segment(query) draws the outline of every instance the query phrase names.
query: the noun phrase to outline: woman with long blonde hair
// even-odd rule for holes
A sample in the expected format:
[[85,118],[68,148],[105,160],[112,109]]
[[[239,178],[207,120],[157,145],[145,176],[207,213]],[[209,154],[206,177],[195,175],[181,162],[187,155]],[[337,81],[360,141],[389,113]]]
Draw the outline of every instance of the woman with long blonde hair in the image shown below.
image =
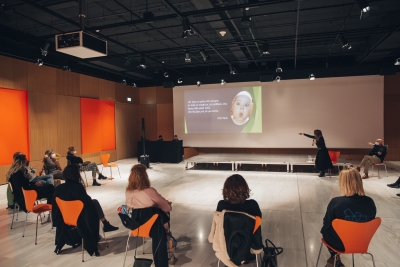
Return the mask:
[[[339,184],[341,196],[333,198],[328,205],[326,213],[323,222],[323,226],[321,230],[324,239],[330,246],[339,251],[344,251],[344,247],[342,242],[332,226],[332,221],[335,219],[340,219],[359,222],[366,222],[375,218],[376,214],[376,207],[373,200],[370,197],[366,196],[363,188],[363,184],[360,173],[356,168],[350,167],[342,170],[339,175]],[[341,262],[339,257],[335,255],[336,253],[328,249],[331,254],[331,258],[328,259],[327,263],[327,267],[332,267],[334,262],[334,257],[336,256],[339,262],[336,266],[344,266]]]

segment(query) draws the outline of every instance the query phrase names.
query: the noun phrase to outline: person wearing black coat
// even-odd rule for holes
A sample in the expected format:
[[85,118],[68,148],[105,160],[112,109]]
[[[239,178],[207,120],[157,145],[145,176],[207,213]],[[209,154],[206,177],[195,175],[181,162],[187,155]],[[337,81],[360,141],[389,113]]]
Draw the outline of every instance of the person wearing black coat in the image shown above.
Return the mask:
[[8,182],[10,182],[13,190],[14,200],[20,207],[20,209],[26,212],[25,200],[23,195],[22,188],[26,190],[35,190],[37,193],[37,199],[47,198],[47,204],[52,204],[54,190],[54,186],[52,184],[42,183],[41,181],[37,181],[33,183],[29,183],[29,176],[28,171],[26,167],[28,165],[28,161],[25,155],[21,153],[15,157],[15,159],[6,175]]
[[318,150],[315,161],[315,165],[316,169],[320,172],[318,177],[324,177],[325,175],[325,171],[333,168],[333,165],[329,155],[327,147],[326,147],[324,138],[321,130],[314,130],[314,135],[311,135],[303,133],[299,133],[299,135],[303,135],[314,140],[312,145],[316,144]]
[[104,232],[106,232],[118,230],[118,227],[114,227],[106,220],[102,209],[98,201],[90,197],[85,190],[84,183],[80,175],[79,166],[72,164],[74,165],[69,165],[64,169],[63,176],[65,180],[65,183],[58,186],[54,193],[52,214],[53,218],[53,226],[56,227],[56,232],[55,243],[56,247],[55,252],[59,253],[63,246],[68,243],[68,231],[71,227],[65,224],[60,210],[56,202],[56,196],[62,200],[79,200],[83,202],[84,206],[82,211],[78,219],[77,228],[79,235],[84,239],[84,247],[89,254],[99,256],[99,252],[97,246],[99,239],[99,220],[101,220],[104,226],[103,227]]

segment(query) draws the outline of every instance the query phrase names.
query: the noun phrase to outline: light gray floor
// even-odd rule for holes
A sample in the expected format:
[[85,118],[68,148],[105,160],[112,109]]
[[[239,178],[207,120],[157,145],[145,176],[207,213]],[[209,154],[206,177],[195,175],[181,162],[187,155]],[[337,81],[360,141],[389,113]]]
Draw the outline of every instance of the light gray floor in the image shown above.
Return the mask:
[[[263,212],[263,220],[262,227],[263,239],[269,238],[278,246],[283,246],[284,252],[278,257],[279,267],[294,267],[315,266],[320,243],[320,229],[327,204],[331,198],[339,195],[337,177],[318,178],[316,174],[294,173],[238,172],[246,178],[251,189],[251,198],[257,200]],[[120,230],[107,234],[111,246],[105,249],[104,242],[100,243],[100,257],[90,257],[85,253],[86,261],[82,264],[80,247],[75,249],[65,246],[60,256],[54,253],[54,231],[49,224],[39,225],[38,245],[34,246],[35,218],[33,214],[29,214],[26,235],[22,239],[22,234],[25,214],[21,213],[14,229],[10,230],[11,216],[6,209],[6,186],[0,186],[0,266],[29,266],[33,267],[52,266],[118,267],[122,266],[127,235],[128,231],[122,225],[117,215],[117,207],[124,203],[124,193],[131,165],[138,162],[134,159],[117,161],[121,170],[122,180],[118,176],[112,181],[105,181],[101,187],[88,187],[88,194],[99,200],[109,221],[113,224],[119,226]],[[178,260],[174,266],[188,266],[192,267],[205,266],[217,267],[217,260],[207,239],[214,210],[221,197],[221,190],[225,179],[234,172],[230,171],[185,170],[185,164],[152,164],[152,169],[148,171],[153,186],[165,197],[174,203],[171,218],[171,231],[178,240],[178,247],[176,255]],[[399,174],[397,171],[389,170],[389,177],[383,176],[381,180],[374,176],[364,182],[366,193],[375,200],[379,215],[384,221],[372,240],[370,250],[375,256],[377,267],[399,267],[400,235],[400,198],[395,196],[400,190],[387,188],[386,184],[394,182]],[[356,266],[373,266],[368,256],[356,255]],[[131,239],[126,266],[132,266],[136,239]],[[324,247],[319,266],[325,266],[328,253]],[[341,256],[346,266],[351,266],[351,256]],[[150,240],[145,243],[145,251],[151,252]]]

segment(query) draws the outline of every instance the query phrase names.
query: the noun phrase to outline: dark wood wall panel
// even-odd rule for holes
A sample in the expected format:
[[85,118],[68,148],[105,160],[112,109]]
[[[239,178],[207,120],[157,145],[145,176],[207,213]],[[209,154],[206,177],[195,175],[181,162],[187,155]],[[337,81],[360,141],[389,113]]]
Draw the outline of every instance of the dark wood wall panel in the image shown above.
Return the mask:
[[5,166],[0,166],[0,184],[4,184],[7,183],[6,177],[6,173],[7,173],[11,166],[12,165],[3,165]]
[[116,125],[118,125],[116,132],[116,137],[117,159],[131,158],[137,155],[137,142],[140,138],[140,133],[141,129],[139,120],[138,115],[138,108],[136,105],[132,105],[123,103],[116,103],[115,109],[116,121]]
[[384,81],[384,90],[385,94],[384,99],[384,143],[388,145],[388,154],[386,158],[388,160],[400,160],[400,114],[399,110],[400,100],[400,72],[394,75],[385,76]]
[[[115,100],[118,102],[125,103],[133,105],[138,105],[140,102],[139,92],[139,88],[134,87],[121,84],[117,83],[115,83]],[[130,102],[128,102],[127,99],[129,97],[133,100]]]
[[28,68],[28,90],[31,91],[44,93],[51,94],[56,94],[56,69],[51,67],[45,66],[39,66],[33,63],[29,63]]
[[142,104],[148,105],[151,104],[156,104],[157,102],[156,91],[156,87],[147,87],[145,88],[140,88],[139,91],[139,99],[140,99],[139,103]]
[[63,71],[57,68],[56,73],[56,94],[62,95],[75,96],[79,96],[80,94],[80,75],[76,73],[67,71]]
[[[138,109],[139,117],[139,121],[141,121],[141,118],[145,118],[146,139],[150,140],[154,140],[158,139],[157,118],[157,105],[155,104],[153,105],[139,105],[139,111]],[[140,130],[140,126],[139,126],[139,132]]]
[[6,88],[10,88],[14,89],[14,72],[12,67],[13,65],[14,60],[11,58],[0,56],[0,87]]
[[32,63],[29,63],[25,61],[18,60],[14,60],[13,63],[13,68],[14,76],[13,74],[14,80],[14,87],[15,89],[28,90],[28,66]]
[[156,98],[157,104],[172,103],[173,103],[173,90],[172,88],[156,87]]
[[57,96],[53,94],[33,92],[28,92],[29,125],[30,147],[30,157],[31,161],[40,160],[42,159],[46,150],[51,149],[59,153],[62,152],[58,146],[58,135],[57,100]]
[[115,101],[115,82],[113,82],[105,80],[99,80],[99,99],[114,101]]
[[174,127],[173,108],[173,104],[171,103],[169,104],[157,104],[157,129],[158,135],[163,135],[164,140],[172,140],[174,135]]
[[80,98],[78,97],[67,96],[57,95],[57,117],[58,125],[57,129],[58,145],[58,152],[65,158],[68,147],[74,146],[77,154],[81,154],[81,136],[80,113]]
[[81,97],[94,98],[99,98],[99,79],[94,77],[92,77],[85,75],[80,74],[80,95]]

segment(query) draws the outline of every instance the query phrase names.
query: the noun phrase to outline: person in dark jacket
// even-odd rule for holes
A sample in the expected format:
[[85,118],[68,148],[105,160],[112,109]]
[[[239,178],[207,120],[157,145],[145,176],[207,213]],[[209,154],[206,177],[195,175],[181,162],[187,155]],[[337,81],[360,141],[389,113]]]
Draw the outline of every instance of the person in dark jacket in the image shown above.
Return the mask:
[[25,201],[23,193],[22,188],[26,190],[35,190],[37,193],[37,199],[47,198],[47,204],[52,204],[52,198],[54,191],[54,185],[46,183],[42,183],[40,180],[32,183],[29,180],[30,176],[29,176],[27,167],[28,161],[25,155],[21,153],[15,156],[15,159],[6,175],[7,179],[12,185],[14,197],[14,201],[19,205],[21,210],[26,211]]
[[372,146],[372,148],[368,155],[366,155],[357,167],[358,172],[359,171],[363,168],[364,168],[364,175],[361,179],[365,179],[369,178],[368,173],[369,167],[375,164],[383,162],[385,157],[387,153],[387,147],[383,145],[383,141],[382,139],[378,139],[374,142],[376,143],[368,142],[368,145]]
[[96,163],[94,162],[88,162],[84,164],[84,163],[81,157],[76,156],[76,152],[75,148],[72,146],[68,148],[67,157],[66,157],[70,164],[74,164],[79,166],[80,171],[92,171],[92,173],[93,181],[92,186],[101,186],[101,184],[97,182],[96,177],[96,173],[98,174],[98,178],[101,179],[106,179],[108,178],[101,174]]
[[314,129],[314,135],[311,135],[303,133],[299,133],[299,135],[303,135],[314,140],[313,141],[312,145],[316,145],[318,149],[318,150],[315,161],[315,165],[316,169],[320,172],[318,177],[324,177],[325,175],[325,171],[333,168],[332,162],[329,155],[328,150],[325,144],[324,138],[321,130],[316,129],[315,131]]
[[[344,245],[332,226],[332,221],[335,219],[340,219],[361,222],[366,222],[375,218],[376,214],[376,207],[373,200],[370,197],[366,196],[364,191],[361,176],[356,168],[346,168],[339,173],[339,183],[341,194],[341,196],[333,198],[328,205],[326,213],[323,222],[323,226],[321,230],[321,233],[324,239],[330,246],[339,251],[344,251]],[[327,263],[327,267],[333,267],[334,259],[336,253],[328,249],[331,254],[331,258],[328,259]],[[338,257],[339,263],[335,266],[344,266]]]
[[[262,214],[258,204],[255,200],[251,199],[247,199],[250,197],[250,190],[246,181],[241,175],[235,174],[226,179],[223,188],[223,200],[219,201],[216,211],[220,212],[224,210],[243,212],[253,216],[258,216],[262,219]],[[261,225],[254,234],[252,244],[253,242],[255,248],[262,248],[262,244]],[[247,262],[251,261],[255,259],[255,255],[248,253]]]
[[99,232],[99,219],[103,224],[103,228],[104,232],[108,232],[120,229],[111,225],[106,219],[102,209],[98,201],[90,197],[86,192],[84,183],[80,175],[79,168],[76,164],[71,164],[66,167],[63,172],[65,183],[58,186],[54,193],[53,207],[52,211],[53,219],[53,226],[57,227],[55,240],[56,246],[55,252],[60,251],[67,241],[67,232],[69,228],[68,226],[64,224],[63,218],[55,199],[57,197],[63,200],[79,200],[83,202],[84,207],[78,219],[78,233],[84,240],[84,244],[85,248],[90,255],[96,254],[98,257],[99,253],[97,247]]
[[56,157],[56,153],[51,149],[49,149],[45,151],[45,153],[42,163],[43,161],[43,168],[46,175],[52,175],[54,179],[63,179],[62,169]]

